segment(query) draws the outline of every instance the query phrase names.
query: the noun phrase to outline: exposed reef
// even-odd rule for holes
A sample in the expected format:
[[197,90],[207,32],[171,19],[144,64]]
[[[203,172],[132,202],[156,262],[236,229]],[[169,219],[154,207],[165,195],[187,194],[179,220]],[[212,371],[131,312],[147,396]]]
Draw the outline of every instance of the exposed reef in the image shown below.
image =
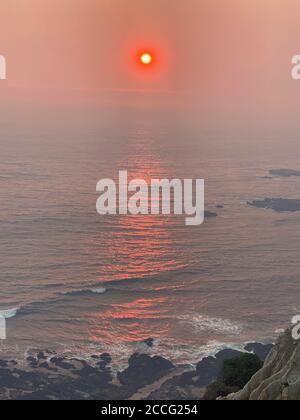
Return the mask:
[[255,200],[251,202],[248,202],[247,204],[254,207],[264,209],[269,209],[273,210],[277,212],[296,212],[300,211],[300,199],[293,199],[273,198],[267,198],[263,200]]
[[275,170],[277,169],[273,170],[271,170],[269,171],[270,175],[274,176],[285,177],[300,177],[300,170],[282,169]]

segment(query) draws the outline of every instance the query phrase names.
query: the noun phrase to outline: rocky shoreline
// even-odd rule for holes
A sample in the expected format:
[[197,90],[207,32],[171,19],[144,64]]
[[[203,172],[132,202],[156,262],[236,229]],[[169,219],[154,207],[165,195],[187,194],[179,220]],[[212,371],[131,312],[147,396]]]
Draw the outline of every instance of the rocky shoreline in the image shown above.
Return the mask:
[[[0,360],[0,400],[135,400],[139,399],[152,400],[201,400],[208,385],[218,377],[224,360],[233,358],[243,353],[232,349],[226,349],[219,352],[213,357],[207,357],[203,359],[194,367],[189,365],[183,366],[176,366],[171,362],[162,357],[136,353],[130,357],[127,368],[117,373],[113,373],[110,366],[112,359],[109,354],[93,355],[91,363],[75,358],[66,358],[50,352],[41,352],[27,357],[25,363],[21,365],[16,360]],[[245,352],[253,352],[264,361],[272,348],[272,344],[251,343],[245,347]]]

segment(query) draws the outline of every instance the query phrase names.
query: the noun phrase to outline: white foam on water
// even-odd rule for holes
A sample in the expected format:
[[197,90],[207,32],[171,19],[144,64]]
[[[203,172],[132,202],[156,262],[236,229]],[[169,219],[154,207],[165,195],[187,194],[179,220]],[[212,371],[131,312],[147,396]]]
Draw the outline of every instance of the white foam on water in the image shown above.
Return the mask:
[[239,343],[241,344],[233,343],[227,343],[219,342],[215,340],[210,340],[207,344],[200,347],[201,353],[201,360],[205,357],[209,357],[210,356],[215,357],[218,352],[228,349],[239,351],[242,352],[246,352],[245,347],[246,343]]
[[193,345],[181,343],[177,343],[174,339],[164,339],[162,340],[158,340],[157,345],[150,349],[150,354],[164,357],[177,365],[185,365],[196,366],[203,358],[211,356],[213,357],[219,352],[226,349],[230,349],[245,352],[245,343],[223,342],[215,340],[211,340],[202,345]]
[[179,320],[183,323],[191,324],[194,329],[198,331],[213,331],[219,333],[223,333],[236,336],[241,334],[243,330],[243,326],[236,322],[226,319],[216,318],[198,314],[187,314],[179,317]]
[[91,292],[94,293],[98,294],[102,294],[106,293],[107,289],[103,287],[101,287],[97,288],[91,289]]

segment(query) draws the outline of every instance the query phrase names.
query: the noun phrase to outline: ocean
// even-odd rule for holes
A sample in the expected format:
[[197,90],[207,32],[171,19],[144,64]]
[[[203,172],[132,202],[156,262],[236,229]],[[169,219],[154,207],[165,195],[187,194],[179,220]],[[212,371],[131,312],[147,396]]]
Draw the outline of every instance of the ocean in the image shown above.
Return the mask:
[[[87,358],[92,355],[107,352],[111,354],[117,367],[122,367],[133,352],[138,351],[161,355],[176,363],[195,363],[202,357],[228,345],[240,347],[245,342],[273,340],[281,330],[289,326],[292,316],[300,313],[299,295],[300,289],[300,213],[278,213],[249,206],[248,201],[270,197],[299,198],[300,177],[269,177],[269,169],[300,169],[299,142],[297,138],[281,138],[277,135],[224,135],[217,131],[188,130],[170,123],[160,124],[138,119],[131,123],[115,125],[108,123],[100,129],[49,130],[45,127],[13,130],[8,126],[1,127],[0,184],[0,311],[11,311],[7,324],[7,339],[0,342],[0,355],[19,359],[32,350],[46,350]],[[182,216],[99,216],[96,211],[96,185],[100,178],[117,178],[119,170],[127,170],[132,177],[148,180],[152,178],[205,178],[206,210],[218,213],[217,218],[208,218],[202,226],[185,226]],[[155,344],[150,348],[143,342],[151,337]]]

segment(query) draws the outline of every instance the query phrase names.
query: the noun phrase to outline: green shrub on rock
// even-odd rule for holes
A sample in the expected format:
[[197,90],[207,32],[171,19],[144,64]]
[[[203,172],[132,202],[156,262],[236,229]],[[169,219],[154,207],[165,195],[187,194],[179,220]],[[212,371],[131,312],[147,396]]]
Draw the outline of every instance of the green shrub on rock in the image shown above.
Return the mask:
[[246,385],[256,372],[262,368],[263,364],[259,357],[253,354],[246,353],[236,358],[224,361],[220,380],[228,386],[233,387],[238,387],[236,388],[241,389]]
[[204,398],[206,400],[215,400],[219,397],[225,397],[240,390],[245,386],[258,370],[262,369],[263,363],[259,358],[259,357],[253,354],[246,353],[232,359],[225,360],[219,378],[208,386]]

